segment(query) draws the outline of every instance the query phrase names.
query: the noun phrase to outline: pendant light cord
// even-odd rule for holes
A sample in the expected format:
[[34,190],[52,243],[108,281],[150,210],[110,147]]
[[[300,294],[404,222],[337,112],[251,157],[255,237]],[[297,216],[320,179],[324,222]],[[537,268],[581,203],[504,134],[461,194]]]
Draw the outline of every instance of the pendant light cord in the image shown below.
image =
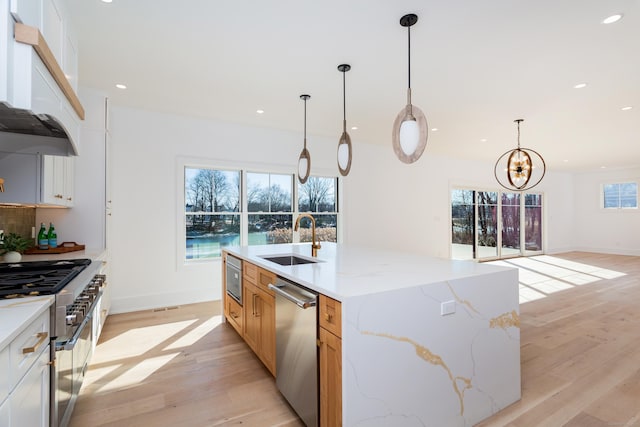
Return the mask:
[[408,88],[411,89],[411,47],[410,26],[407,27],[408,37]]
[[343,120],[346,124],[346,73],[345,71],[341,72],[343,73]]
[[304,99],[304,147],[306,150],[306,141],[307,143],[306,136],[306,128],[307,120],[306,107],[307,99]]
[[524,120],[522,119],[515,119],[517,120],[513,120],[517,123],[517,142],[518,150],[520,150],[520,123]]

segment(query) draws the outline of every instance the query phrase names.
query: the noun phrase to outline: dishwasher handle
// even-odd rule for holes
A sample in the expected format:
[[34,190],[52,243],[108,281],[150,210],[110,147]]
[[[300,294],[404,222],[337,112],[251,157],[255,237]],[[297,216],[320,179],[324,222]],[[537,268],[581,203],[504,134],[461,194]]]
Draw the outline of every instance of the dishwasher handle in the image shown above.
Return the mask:
[[315,307],[317,299],[314,297],[313,299],[305,300],[301,299],[294,295],[290,293],[285,291],[283,288],[287,287],[287,284],[283,283],[283,284],[279,286],[269,283],[267,288],[273,290],[277,294],[281,296],[294,303],[301,308],[305,309]]

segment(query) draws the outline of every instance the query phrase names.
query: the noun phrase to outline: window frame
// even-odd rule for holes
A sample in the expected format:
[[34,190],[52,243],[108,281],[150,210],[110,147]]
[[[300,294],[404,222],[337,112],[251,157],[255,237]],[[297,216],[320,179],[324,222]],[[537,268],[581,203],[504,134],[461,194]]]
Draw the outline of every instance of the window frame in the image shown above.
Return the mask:
[[[472,258],[463,258],[480,262],[512,258],[522,256],[531,256],[543,254],[546,246],[546,194],[542,191],[510,191],[492,188],[461,185],[451,185],[449,189],[449,223],[453,228],[452,197],[452,192],[456,190],[468,191],[472,192],[472,208],[474,221],[477,221],[478,215],[478,193],[497,193],[497,201],[496,218],[498,218],[496,226],[496,255],[480,257],[478,253],[473,250],[478,240],[478,227],[473,226],[473,231]],[[520,193],[519,209],[520,235],[520,252],[507,255],[502,254],[502,211],[503,207],[502,202],[502,194]],[[538,194],[542,196],[541,210],[542,228],[541,232],[542,240],[542,249],[538,251],[530,250],[526,249],[525,227],[526,205],[526,194]],[[453,260],[454,250],[454,245],[452,232],[452,228],[449,228],[449,256]]]
[[[176,156],[174,180],[176,196],[176,211],[175,248],[176,271],[192,266],[209,263],[221,263],[221,257],[217,257],[194,259],[186,259],[186,226],[185,203],[186,196],[185,187],[185,168],[225,170],[237,170],[241,172],[240,237],[240,246],[248,245],[248,222],[247,173],[281,174],[292,175],[293,179],[292,216],[293,222],[301,212],[298,211],[298,180],[295,174],[295,166],[249,162],[238,163],[217,159],[200,158]],[[337,220],[336,235],[337,242],[341,244],[343,237],[343,215],[340,208],[343,204],[342,196],[343,180],[333,169],[323,168],[314,168],[314,173],[310,176],[331,177],[336,179],[336,206],[338,210],[335,214]],[[299,232],[293,232],[293,244],[299,243]]]
[[[632,179],[627,180],[619,180],[601,183],[600,188],[600,209],[606,212],[637,212],[639,208],[639,188],[640,186],[638,180]],[[608,207],[604,204],[606,203],[605,190],[606,186],[615,185],[621,186],[625,184],[635,184],[636,188],[636,193],[635,198],[636,206],[628,207],[620,206],[620,191],[618,191],[618,202],[617,206]]]

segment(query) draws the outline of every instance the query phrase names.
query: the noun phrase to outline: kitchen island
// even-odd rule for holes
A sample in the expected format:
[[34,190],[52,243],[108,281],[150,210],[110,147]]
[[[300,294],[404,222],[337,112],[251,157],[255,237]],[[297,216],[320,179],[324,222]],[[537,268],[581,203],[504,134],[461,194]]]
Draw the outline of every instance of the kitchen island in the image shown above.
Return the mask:
[[291,255],[311,259],[310,244],[298,244],[228,247],[225,251],[267,271],[313,290],[339,304],[341,312],[341,418],[343,426],[424,426],[471,426],[520,399],[520,338],[517,270],[465,261],[455,261],[323,242],[314,263],[286,266],[266,260],[264,256]]

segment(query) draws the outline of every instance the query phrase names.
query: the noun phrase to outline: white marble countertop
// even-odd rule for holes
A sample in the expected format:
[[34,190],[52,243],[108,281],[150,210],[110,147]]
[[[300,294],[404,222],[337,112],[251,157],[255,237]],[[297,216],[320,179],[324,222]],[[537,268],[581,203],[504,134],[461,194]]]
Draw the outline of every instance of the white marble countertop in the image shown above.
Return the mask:
[[33,297],[0,300],[0,350],[7,345],[30,323],[38,317],[43,311],[47,310],[54,300],[54,296],[39,296]]
[[443,259],[408,253],[395,252],[326,242],[321,242],[322,248],[318,250],[317,263],[284,266],[265,260],[260,256],[293,254],[312,259],[310,243],[224,247],[226,251],[237,256],[311,289],[340,301],[353,297],[366,295],[435,283],[466,277],[482,275],[505,270],[509,268],[466,261]]

